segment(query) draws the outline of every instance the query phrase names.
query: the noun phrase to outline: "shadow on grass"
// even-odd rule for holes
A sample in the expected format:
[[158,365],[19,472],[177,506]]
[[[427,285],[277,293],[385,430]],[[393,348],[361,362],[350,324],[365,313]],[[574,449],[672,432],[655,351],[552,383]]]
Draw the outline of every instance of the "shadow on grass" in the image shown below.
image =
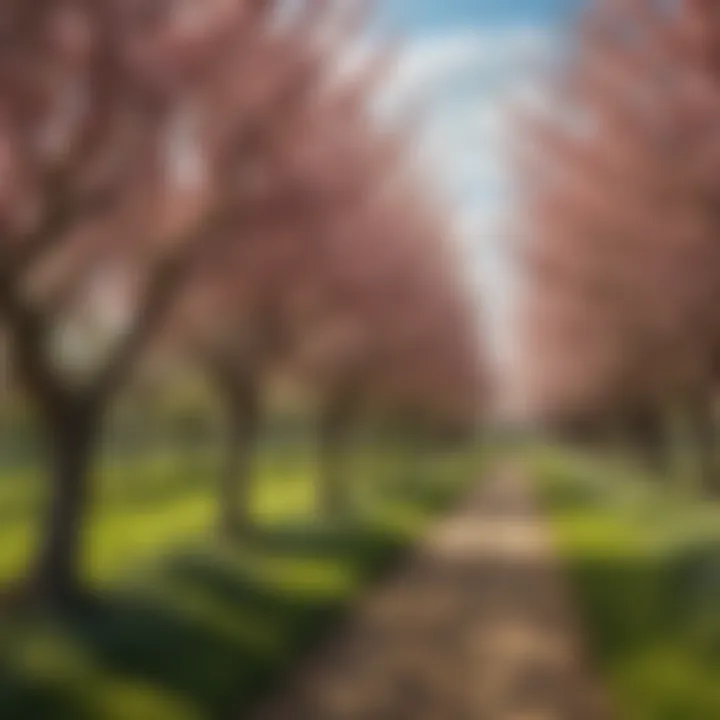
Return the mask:
[[6,667],[0,667],[0,710],[3,718],[29,720],[33,718],[66,718],[76,720],[93,720],[92,713],[81,701],[76,692],[49,684],[34,682]]
[[715,512],[711,503],[686,498],[676,503],[662,485],[647,484],[628,471],[612,475],[595,466],[580,473],[570,465],[546,470],[541,476],[542,498],[551,518],[557,518],[557,536],[595,655],[615,698],[618,718],[651,718],[655,720],[682,720],[720,717],[720,527],[715,531],[709,521]]
[[424,477],[422,473],[410,473],[402,476],[384,484],[380,489],[385,499],[389,502],[411,503],[413,507],[424,513],[434,514],[448,510],[452,505],[458,501],[457,488],[451,483],[444,483]]
[[[305,652],[331,632],[369,581],[393,569],[426,520],[448,506],[467,483],[454,476],[438,483],[416,478],[376,488],[368,483],[368,512],[355,520],[330,525],[308,521],[265,526],[236,547],[205,546],[172,553],[141,573],[88,599],[72,613],[59,618],[0,618],[0,719],[17,720],[193,720],[236,716],[273,688]],[[100,490],[103,503],[112,503],[113,510],[154,505],[192,491],[198,482],[194,472],[170,473],[171,479],[164,479],[165,466],[161,463],[156,471],[142,473],[142,479],[120,488],[110,472],[107,487]],[[413,516],[411,529],[393,524],[407,512]],[[1,512],[10,515],[19,505]]]
[[[335,528],[300,524],[269,529],[236,549],[205,548],[176,555],[134,582],[90,599],[60,620],[52,620],[44,632],[58,635],[68,656],[81,654],[86,664],[65,678],[27,670],[18,659],[29,642],[22,629],[15,626],[14,637],[0,648],[0,662],[7,661],[8,668],[0,667],[0,717],[34,720],[110,717],[106,708],[121,702],[122,686],[142,685],[152,695],[173,700],[166,708],[155,703],[134,711],[133,718],[180,718],[176,707],[195,718],[224,718],[257,700],[288,672],[298,656],[322,639],[347,610],[358,586],[390,567],[406,544],[389,535],[359,527]],[[351,579],[345,585],[319,579],[307,584],[304,571],[310,575],[319,568],[339,568]],[[257,571],[275,560],[291,566],[290,571],[280,570],[278,583]],[[109,678],[123,682],[106,691],[98,707],[96,684]],[[290,583],[282,572],[295,573]],[[38,622],[30,623],[36,634]]]
[[297,522],[272,527],[255,534],[246,541],[248,549],[263,556],[293,558],[297,559],[308,558],[335,560],[354,570],[360,571],[364,569],[372,570],[391,562],[394,554],[406,547],[406,543],[392,533],[369,525],[358,520],[351,520],[339,526]]
[[656,720],[681,720],[720,717],[720,586],[720,546],[716,543],[703,547],[697,547],[672,557],[640,560],[622,559],[573,559],[570,570],[593,651],[616,696],[619,718],[652,718]]
[[287,649],[283,643],[294,644],[321,618],[322,604],[290,598],[258,588],[247,582],[208,570],[194,580],[203,582],[203,594],[212,597],[215,613],[226,613],[230,604],[234,605],[232,622],[219,623],[208,614],[195,612],[182,602],[170,607],[166,601],[134,596],[105,598],[69,622],[73,638],[89,651],[97,667],[115,676],[131,677],[156,686],[174,697],[181,697],[202,717],[222,717],[237,703],[241,705],[263,689],[287,659]]

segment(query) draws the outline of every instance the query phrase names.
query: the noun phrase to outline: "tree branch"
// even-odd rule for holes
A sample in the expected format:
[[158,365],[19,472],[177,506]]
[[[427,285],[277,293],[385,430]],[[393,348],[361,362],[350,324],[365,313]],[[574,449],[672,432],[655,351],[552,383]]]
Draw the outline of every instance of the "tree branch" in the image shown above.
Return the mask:
[[53,410],[65,405],[67,394],[62,383],[57,376],[53,368],[48,347],[48,329],[46,317],[21,297],[7,273],[0,273],[0,314],[4,318],[12,340],[11,345],[13,354],[14,370],[33,398],[49,409]]

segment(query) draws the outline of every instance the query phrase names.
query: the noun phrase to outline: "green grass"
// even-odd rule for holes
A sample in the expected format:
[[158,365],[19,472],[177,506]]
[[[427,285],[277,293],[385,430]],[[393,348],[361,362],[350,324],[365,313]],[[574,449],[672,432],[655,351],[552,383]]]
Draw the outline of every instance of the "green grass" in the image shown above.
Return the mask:
[[622,720],[713,720],[720,717],[720,504],[694,497],[682,479],[664,484],[615,461],[592,459],[552,450],[535,459],[534,466],[539,477],[545,505],[549,512],[559,548],[568,565],[597,660],[608,684],[616,716]]
[[[0,619],[0,718],[84,720],[178,720],[237,716],[251,702],[274,685],[306,648],[327,632],[363,589],[398,557],[477,475],[476,457],[466,453],[432,454],[415,467],[397,453],[359,450],[353,460],[356,517],[350,522],[321,523],[313,515],[314,465],[308,447],[287,448],[282,452],[270,446],[259,457],[257,491],[254,504],[258,527],[253,539],[233,547],[217,543],[211,531],[214,514],[212,483],[215,454],[156,452],[104,465],[97,482],[96,507],[89,532],[85,565],[95,596],[70,617],[22,622],[16,617]],[[0,582],[10,582],[21,574],[31,551],[42,487],[36,471],[18,468],[0,474]]]

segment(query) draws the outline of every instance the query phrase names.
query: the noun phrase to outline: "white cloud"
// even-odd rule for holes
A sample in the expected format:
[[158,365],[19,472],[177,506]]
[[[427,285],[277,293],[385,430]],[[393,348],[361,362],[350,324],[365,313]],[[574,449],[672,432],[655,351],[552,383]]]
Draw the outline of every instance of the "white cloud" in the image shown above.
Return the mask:
[[422,37],[408,45],[396,70],[387,81],[383,100],[399,109],[422,101],[429,125],[423,142],[432,162],[444,167],[450,184],[464,200],[471,200],[475,190],[502,185],[505,173],[505,153],[509,139],[507,109],[513,102],[539,94],[532,77],[551,55],[552,34],[541,26],[511,26],[498,30],[465,30]]
[[547,56],[552,41],[550,33],[540,26],[511,26],[501,29],[470,29],[428,35],[415,40],[407,45],[402,53],[397,67],[389,81],[389,87],[399,102],[424,94],[435,92],[462,76],[473,77],[479,81],[503,82],[505,75],[519,68],[536,66],[539,59]]
[[464,30],[420,37],[407,47],[396,71],[388,80],[385,100],[396,109],[422,101],[427,110],[427,126],[424,138],[424,152],[433,168],[438,168],[445,177],[450,194],[457,202],[461,217],[461,244],[480,290],[483,310],[498,365],[506,369],[513,361],[513,325],[515,274],[504,236],[507,230],[506,210],[511,199],[508,169],[508,150],[513,142],[508,111],[518,103],[538,109],[547,104],[547,95],[543,92],[539,77],[553,60],[553,34],[543,26],[509,26],[493,30]]

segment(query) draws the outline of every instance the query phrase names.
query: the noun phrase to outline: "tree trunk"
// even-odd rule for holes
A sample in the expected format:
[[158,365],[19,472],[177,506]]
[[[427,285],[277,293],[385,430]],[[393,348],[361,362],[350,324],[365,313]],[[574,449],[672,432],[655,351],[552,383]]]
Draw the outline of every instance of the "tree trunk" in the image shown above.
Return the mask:
[[225,464],[221,472],[218,492],[219,512],[218,523],[221,536],[231,539],[248,531],[252,524],[252,480],[253,462],[260,430],[260,402],[258,385],[253,380],[233,385],[232,391],[228,393],[229,402],[227,443]]
[[61,415],[51,423],[49,440],[51,469],[49,496],[41,529],[40,542],[31,577],[32,588],[38,602],[55,607],[64,605],[78,597],[81,591],[81,555],[84,530],[90,498],[90,476],[96,440],[98,436],[99,418],[88,412],[70,412]]
[[630,420],[630,430],[632,442],[638,450],[645,465],[652,474],[660,478],[667,476],[670,470],[670,455],[664,419],[660,411],[641,411],[633,414]]
[[720,480],[716,452],[716,431],[715,420],[711,402],[701,401],[694,404],[690,411],[690,431],[697,459],[700,484],[704,492],[713,497],[720,497]]
[[348,447],[354,419],[354,401],[351,393],[341,392],[336,395],[322,408],[318,426],[320,465],[318,504],[319,511],[325,518],[336,518],[347,514],[351,508],[350,490],[346,464]]

